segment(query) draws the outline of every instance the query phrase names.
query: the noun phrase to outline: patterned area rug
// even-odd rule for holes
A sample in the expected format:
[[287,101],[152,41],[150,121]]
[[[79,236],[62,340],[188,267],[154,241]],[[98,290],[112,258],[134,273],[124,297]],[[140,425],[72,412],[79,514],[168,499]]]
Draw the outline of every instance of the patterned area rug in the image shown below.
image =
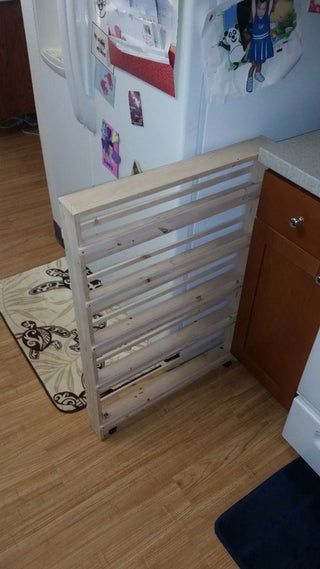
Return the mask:
[[[49,263],[4,279],[0,283],[0,311],[6,323],[37,375],[51,400],[58,409],[66,413],[76,412],[86,407],[86,396],[84,387],[78,335],[75,321],[69,275],[65,257]],[[111,364],[146,345],[145,340],[109,358],[101,367]],[[119,306],[114,306],[108,317],[109,326],[127,317],[124,311],[119,314]],[[101,286],[100,280],[92,280],[89,287],[93,289]],[[93,326],[96,329],[105,327],[106,323],[102,322]],[[97,314],[93,318],[108,315],[106,311],[102,314]],[[112,316],[113,309],[117,311],[117,316]],[[87,269],[87,275],[92,273]]]
[[58,409],[65,412],[75,412],[83,409],[86,405],[85,393],[82,381],[82,372],[79,343],[73,308],[70,281],[65,257],[53,262],[5,279],[0,282],[0,307],[1,313],[6,323],[40,380],[51,400]]
[[[84,387],[79,342],[74,313],[70,280],[65,257],[49,263],[4,279],[0,283],[0,311],[6,323],[37,375],[51,400],[58,409],[66,413],[76,412],[86,407],[86,395]],[[104,321],[94,324],[93,328],[98,329],[127,318],[125,311],[120,311],[120,306],[113,306],[111,310],[93,316],[93,319],[108,315],[108,324]],[[97,367],[107,366],[135,351],[147,345],[148,341],[142,341],[117,353]],[[90,289],[98,288],[102,283],[98,280],[91,280]],[[87,267],[87,275],[92,273]],[[113,315],[114,310],[118,315]]]
[[[58,409],[64,412],[76,412],[86,407],[86,397],[84,388],[78,336],[73,307],[69,276],[65,257],[0,281],[0,311],[6,323],[40,380],[51,400]],[[126,317],[118,312],[118,317],[108,317],[108,326]],[[97,279],[90,282],[90,288],[97,288],[102,285]],[[130,350],[119,353],[114,359],[118,359],[128,354]],[[107,325],[103,322],[96,326],[98,329]],[[144,344],[142,343],[130,349],[138,349]],[[105,363],[112,363],[111,359]],[[88,268],[86,273],[91,274]]]

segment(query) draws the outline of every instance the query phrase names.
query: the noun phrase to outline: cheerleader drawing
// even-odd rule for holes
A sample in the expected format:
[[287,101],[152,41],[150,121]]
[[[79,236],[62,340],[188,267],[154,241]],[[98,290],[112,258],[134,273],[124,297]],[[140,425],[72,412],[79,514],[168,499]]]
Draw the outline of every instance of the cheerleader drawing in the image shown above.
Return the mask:
[[253,90],[253,79],[255,79],[261,83],[266,79],[261,72],[262,64],[274,55],[273,46],[270,33],[270,16],[273,6],[273,0],[252,0],[251,8],[252,12],[252,25],[251,29],[252,37],[248,54],[248,59],[251,63],[251,67],[249,71],[246,86],[246,91],[250,94]]

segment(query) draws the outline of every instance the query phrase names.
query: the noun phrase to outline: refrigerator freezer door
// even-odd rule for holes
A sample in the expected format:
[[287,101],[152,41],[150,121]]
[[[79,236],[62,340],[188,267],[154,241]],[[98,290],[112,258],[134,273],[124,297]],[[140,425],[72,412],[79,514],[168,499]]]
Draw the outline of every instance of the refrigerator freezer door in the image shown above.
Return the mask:
[[298,393],[301,395],[315,407],[320,415],[320,331],[319,331],[310,354],[298,388]]
[[76,119],[66,79],[54,71],[44,61],[41,55],[41,49],[48,47],[58,47],[61,43],[61,35],[57,29],[58,19],[56,0],[40,0],[32,2],[28,0],[21,0],[32,78],[43,155],[53,216],[56,223],[60,226],[60,215],[58,197],[78,190],[92,186],[92,167],[90,150],[93,134]]
[[91,44],[90,37],[91,29],[89,25],[91,21],[90,12],[90,0],[84,0],[80,2],[75,0],[58,0],[58,10],[59,22],[62,38],[62,45],[65,71],[69,90],[75,115],[78,121],[94,133],[96,132],[96,118],[94,98],[94,70],[93,57],[90,50]]
[[320,476],[320,414],[317,413],[299,396],[294,399],[293,404],[291,408],[284,428],[283,435],[288,442],[314,470]]

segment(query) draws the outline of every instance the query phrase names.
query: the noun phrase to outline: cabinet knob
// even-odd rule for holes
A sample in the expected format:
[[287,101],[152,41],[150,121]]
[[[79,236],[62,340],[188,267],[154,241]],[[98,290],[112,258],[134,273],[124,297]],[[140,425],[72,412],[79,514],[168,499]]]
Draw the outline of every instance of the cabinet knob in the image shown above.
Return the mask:
[[291,217],[289,220],[289,226],[294,229],[298,227],[303,224],[304,220],[305,219],[301,216],[297,217]]
[[318,276],[315,276],[315,283],[320,286],[320,275],[316,275]]

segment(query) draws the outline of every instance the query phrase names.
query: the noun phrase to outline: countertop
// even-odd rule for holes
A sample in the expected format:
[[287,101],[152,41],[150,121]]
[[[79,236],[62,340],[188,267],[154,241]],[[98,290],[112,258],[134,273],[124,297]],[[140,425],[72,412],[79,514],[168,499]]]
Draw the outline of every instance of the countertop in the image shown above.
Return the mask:
[[320,130],[316,131],[279,142],[274,142],[268,141],[265,146],[261,147],[259,153],[259,160],[262,164],[320,198]]

